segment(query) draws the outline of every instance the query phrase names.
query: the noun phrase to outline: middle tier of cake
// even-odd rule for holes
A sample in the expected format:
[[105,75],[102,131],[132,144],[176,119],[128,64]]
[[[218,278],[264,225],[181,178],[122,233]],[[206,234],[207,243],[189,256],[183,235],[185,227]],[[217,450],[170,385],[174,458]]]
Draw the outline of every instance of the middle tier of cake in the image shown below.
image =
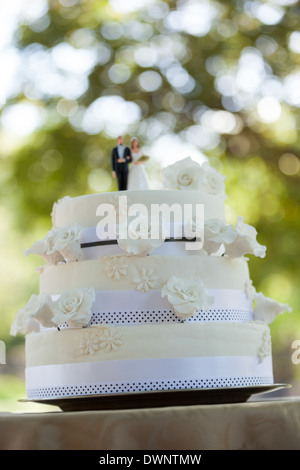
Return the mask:
[[[198,309],[193,315],[186,315],[184,321],[196,323],[204,321],[252,321],[252,300],[247,297],[246,286],[250,281],[247,261],[243,259],[231,259],[227,257],[201,256],[187,257],[145,256],[128,256],[124,255],[104,257],[94,260],[59,264],[48,267],[41,272],[40,279],[40,294],[50,294],[53,300],[59,299],[62,294],[78,289],[95,289],[95,299],[92,306],[92,315],[89,325],[99,325],[103,323],[115,325],[131,325],[151,323],[175,323],[182,322],[184,318],[177,313],[168,295],[162,296],[163,289],[174,279],[183,283],[183,289],[190,288],[184,284],[191,282],[197,287],[198,283],[202,285],[207,296],[213,300],[209,308]],[[177,296],[182,294],[177,290]],[[69,325],[59,325],[64,328]],[[183,299],[186,295],[182,291]]]

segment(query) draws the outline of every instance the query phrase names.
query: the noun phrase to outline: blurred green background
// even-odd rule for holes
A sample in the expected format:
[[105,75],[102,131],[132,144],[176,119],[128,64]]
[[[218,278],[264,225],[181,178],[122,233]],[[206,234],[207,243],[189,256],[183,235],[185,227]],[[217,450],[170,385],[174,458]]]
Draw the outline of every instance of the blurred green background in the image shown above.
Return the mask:
[[300,338],[299,300],[300,260],[299,160],[300,50],[299,9],[295,0],[246,1],[182,0],[175,1],[143,0],[15,0],[0,3],[0,198],[1,236],[0,298],[1,306],[0,339],[6,342],[7,365],[0,365],[0,411],[23,411],[39,409],[16,401],[25,397],[24,376],[24,338],[10,338],[9,328],[17,310],[26,304],[31,294],[38,292],[38,275],[35,270],[41,262],[36,256],[25,258],[23,252],[36,240],[42,238],[51,227],[50,215],[53,203],[65,195],[73,196],[116,189],[115,181],[111,178],[110,152],[117,136],[122,133],[128,143],[131,136],[138,136],[145,153],[152,156],[146,167],[154,188],[159,179],[162,166],[188,156],[201,162],[207,159],[226,176],[228,222],[234,223],[238,214],[257,228],[259,243],[267,245],[266,259],[251,257],[249,262],[251,277],[257,290],[291,306],[294,311],[280,316],[271,324],[275,382],[292,384],[291,395],[298,395],[300,387],[300,366],[292,363],[292,342]]

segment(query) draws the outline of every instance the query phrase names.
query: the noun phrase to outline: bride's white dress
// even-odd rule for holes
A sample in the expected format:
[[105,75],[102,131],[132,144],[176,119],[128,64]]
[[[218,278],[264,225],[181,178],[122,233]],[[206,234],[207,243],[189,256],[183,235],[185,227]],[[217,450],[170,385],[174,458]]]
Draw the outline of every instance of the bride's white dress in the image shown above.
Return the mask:
[[150,185],[146,171],[144,167],[144,163],[141,163],[135,166],[134,162],[138,160],[143,154],[140,150],[139,152],[131,152],[132,158],[132,162],[133,162],[129,171],[127,190],[143,190],[150,189]]

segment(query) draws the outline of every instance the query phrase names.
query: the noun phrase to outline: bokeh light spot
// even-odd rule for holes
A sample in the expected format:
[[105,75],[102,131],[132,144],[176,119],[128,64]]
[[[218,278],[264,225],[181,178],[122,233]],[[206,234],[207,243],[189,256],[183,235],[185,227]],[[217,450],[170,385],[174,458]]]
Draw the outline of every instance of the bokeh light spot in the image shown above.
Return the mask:
[[293,31],[290,36],[289,39],[289,49],[293,52],[299,54],[300,52],[300,31]]
[[139,81],[140,87],[144,90],[148,92],[152,92],[157,90],[162,84],[162,78],[159,73],[158,73],[154,71],[147,71],[142,73],[139,77]]
[[99,168],[96,168],[91,171],[88,176],[88,183],[92,190],[96,191],[97,192],[104,192],[108,190],[111,185],[112,181],[111,177],[108,172],[103,169]]
[[251,9],[255,15],[258,20],[265,24],[270,25],[274,25],[280,22],[284,15],[284,9],[278,6],[274,5],[270,3],[261,3],[256,1],[252,1]]
[[97,134],[98,132],[105,131],[109,136],[114,137],[127,132],[129,126],[133,123],[139,120],[141,113],[139,106],[135,103],[125,101],[122,97],[116,96],[104,96],[94,101],[86,110],[82,119],[81,128],[86,132],[90,134]]
[[25,136],[30,134],[43,124],[45,118],[45,114],[44,109],[39,106],[34,105],[28,102],[24,102],[22,103],[16,104],[5,108],[1,116],[1,122],[4,128],[5,128],[16,135],[21,136]]
[[275,121],[280,117],[281,113],[281,106],[278,100],[272,97],[264,97],[258,102],[257,109],[258,114],[262,122],[269,123],[271,123]]
[[110,68],[108,72],[109,77],[111,81],[118,84],[125,83],[129,78],[131,74],[130,71],[129,67],[124,64],[115,64],[110,67]]
[[44,169],[49,172],[53,172],[56,171],[62,166],[63,162],[63,157],[61,153],[55,149],[51,149],[44,153],[44,154],[41,159],[41,164]]
[[157,59],[157,53],[155,49],[151,47],[147,47],[143,46],[138,48],[135,52],[134,56],[136,63],[142,67],[150,67],[154,65],[156,63]]
[[66,117],[70,117],[74,115],[77,111],[78,110],[78,106],[77,101],[74,101],[65,99],[61,99],[57,104],[57,110],[60,115]]
[[298,173],[299,171],[300,165],[299,158],[295,155],[291,153],[285,153],[279,158],[278,165],[279,167],[282,172],[287,175],[294,175]]
[[120,23],[116,22],[108,22],[102,26],[101,32],[103,36],[104,37],[109,40],[116,40],[120,38],[123,34],[123,27]]
[[273,296],[275,292],[276,293],[280,293],[280,298],[277,297],[276,300],[279,301],[284,302],[291,294],[291,288],[292,290],[291,282],[288,276],[282,273],[277,273],[269,276],[266,281],[266,288],[267,294]]

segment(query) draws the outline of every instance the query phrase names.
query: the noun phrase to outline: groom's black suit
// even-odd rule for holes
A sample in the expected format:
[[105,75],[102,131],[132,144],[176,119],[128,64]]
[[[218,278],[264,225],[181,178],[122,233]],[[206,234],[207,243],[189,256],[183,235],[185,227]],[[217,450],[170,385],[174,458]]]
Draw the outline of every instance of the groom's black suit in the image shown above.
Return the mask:
[[118,180],[118,189],[121,190],[126,190],[127,188],[128,170],[128,163],[132,162],[132,158],[130,149],[128,147],[124,146],[123,147],[123,155],[124,161],[120,163],[118,160],[120,158],[118,148],[118,146],[117,146],[113,148],[112,153],[112,168],[115,173],[116,173]]

